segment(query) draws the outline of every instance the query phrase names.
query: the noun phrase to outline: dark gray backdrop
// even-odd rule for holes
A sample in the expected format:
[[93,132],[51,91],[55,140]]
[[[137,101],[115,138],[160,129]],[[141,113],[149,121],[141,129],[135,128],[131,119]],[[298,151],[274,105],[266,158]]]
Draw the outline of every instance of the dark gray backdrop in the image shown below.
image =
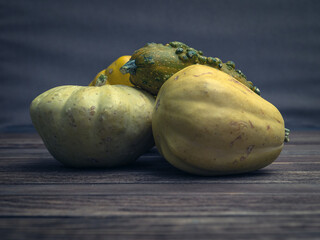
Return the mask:
[[0,121],[0,131],[33,131],[28,110],[31,102],[37,95],[55,86],[68,84],[87,85],[97,73],[121,55],[128,55],[148,42],[166,43],[175,40],[181,41],[197,49],[201,49],[208,56],[219,57],[224,61],[231,60],[261,89],[263,97],[277,106],[285,118],[287,127],[294,129],[313,129],[320,128],[320,86],[319,82],[320,70],[320,0],[281,0],[277,1],[231,0],[216,1],[212,0],[177,1],[161,0],[88,1],[80,0],[55,1],[41,0],[0,0],[0,104],[1,108]]

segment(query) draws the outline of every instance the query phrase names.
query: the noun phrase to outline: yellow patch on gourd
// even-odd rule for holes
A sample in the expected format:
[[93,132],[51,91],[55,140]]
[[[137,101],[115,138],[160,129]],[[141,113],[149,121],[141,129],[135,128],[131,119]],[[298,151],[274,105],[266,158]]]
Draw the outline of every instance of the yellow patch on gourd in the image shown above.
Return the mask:
[[133,86],[129,79],[130,75],[131,74],[122,74],[119,70],[125,63],[129,61],[131,56],[126,55],[120,57],[106,68],[99,72],[93,80],[94,81],[90,82],[89,86],[100,86],[109,84],[111,85],[115,85],[119,84],[122,85]]

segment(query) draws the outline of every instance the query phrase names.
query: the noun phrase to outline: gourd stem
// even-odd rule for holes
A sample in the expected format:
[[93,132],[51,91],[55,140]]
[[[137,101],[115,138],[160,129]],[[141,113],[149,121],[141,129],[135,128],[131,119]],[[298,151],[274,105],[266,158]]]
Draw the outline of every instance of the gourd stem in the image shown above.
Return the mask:
[[130,60],[120,68],[120,72],[123,74],[129,73],[131,74],[135,74],[137,67],[135,63],[135,60]]
[[290,131],[290,129],[286,128],[285,129],[285,137],[284,142],[289,142],[290,141],[289,137]]

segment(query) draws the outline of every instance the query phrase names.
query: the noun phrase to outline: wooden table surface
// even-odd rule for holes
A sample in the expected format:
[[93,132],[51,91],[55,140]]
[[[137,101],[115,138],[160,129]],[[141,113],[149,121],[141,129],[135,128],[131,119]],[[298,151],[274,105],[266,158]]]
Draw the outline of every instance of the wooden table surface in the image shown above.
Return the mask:
[[218,177],[200,177],[182,173],[171,166],[153,149],[133,164],[122,168],[103,170],[76,170],[63,167],[48,153],[37,134],[0,134],[0,239],[140,239],[256,239],[320,239],[320,132],[308,131],[291,133],[291,142],[286,145],[279,158],[271,165],[261,170],[248,174]]

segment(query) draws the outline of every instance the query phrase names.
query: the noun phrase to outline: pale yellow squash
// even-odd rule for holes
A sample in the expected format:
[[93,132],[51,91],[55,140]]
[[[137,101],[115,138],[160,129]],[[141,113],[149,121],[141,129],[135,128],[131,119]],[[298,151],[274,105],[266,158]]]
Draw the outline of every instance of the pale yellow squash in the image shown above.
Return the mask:
[[178,72],[165,82],[158,95],[153,113],[152,127],[156,145],[160,152],[168,162],[181,170],[198,175],[219,175],[249,172],[265,167],[274,161],[282,151],[285,134],[284,121],[277,108],[226,73],[207,66],[197,65],[192,65]]
[[30,113],[32,121],[36,129],[43,140],[45,145],[54,158],[67,166],[76,167],[111,167],[123,165],[132,162],[154,145],[151,127],[151,118],[154,101],[154,97],[144,91],[136,89],[132,87],[121,85],[107,85],[99,87],[62,86],[51,89],[43,93],[33,100],[30,109]]
[[122,74],[119,69],[126,63],[130,60],[131,56],[126,55],[120,57],[111,64],[105,69],[99,72],[89,85],[90,86],[100,86],[109,84],[112,85],[116,85],[118,84],[130,86],[135,86],[130,82],[129,77],[130,79],[130,74]]

